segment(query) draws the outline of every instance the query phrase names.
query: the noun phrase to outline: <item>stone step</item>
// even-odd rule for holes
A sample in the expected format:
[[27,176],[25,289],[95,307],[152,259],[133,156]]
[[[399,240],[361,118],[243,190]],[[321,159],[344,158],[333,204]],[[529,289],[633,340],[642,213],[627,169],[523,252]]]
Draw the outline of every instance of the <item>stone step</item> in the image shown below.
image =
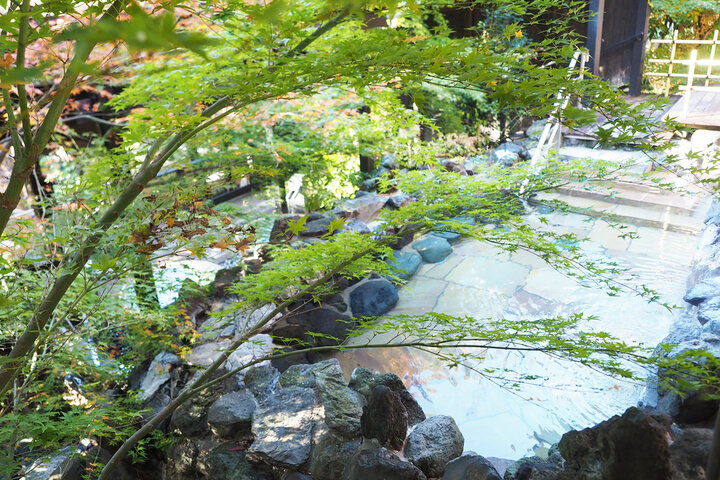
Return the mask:
[[559,193],[547,193],[538,196],[538,200],[558,200],[563,201],[576,208],[583,209],[581,213],[594,217],[612,216],[617,222],[631,225],[642,226],[695,235],[701,233],[705,212],[709,206],[710,199],[706,198],[699,202],[692,212],[679,213],[668,206],[661,208],[657,204],[653,209],[643,205],[634,205],[618,203],[615,198],[590,198],[558,192]]

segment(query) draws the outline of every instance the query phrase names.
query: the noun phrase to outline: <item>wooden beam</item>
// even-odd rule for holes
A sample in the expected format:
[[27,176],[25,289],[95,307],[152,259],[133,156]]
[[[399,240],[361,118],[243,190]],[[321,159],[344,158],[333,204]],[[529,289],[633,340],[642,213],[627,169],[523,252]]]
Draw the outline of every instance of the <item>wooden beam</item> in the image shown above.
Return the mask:
[[631,96],[637,96],[641,93],[645,52],[645,46],[648,34],[649,24],[649,14],[650,12],[648,0],[636,0],[637,4],[636,13],[636,27],[635,31],[639,33],[642,32],[642,36],[634,43],[632,51],[632,62],[630,70],[629,87],[629,92]]
[[587,39],[586,46],[589,52],[590,58],[588,65],[591,73],[598,75],[601,55],[600,54],[602,47],[602,40],[603,24],[605,8],[605,0],[590,0],[589,5],[589,15]]

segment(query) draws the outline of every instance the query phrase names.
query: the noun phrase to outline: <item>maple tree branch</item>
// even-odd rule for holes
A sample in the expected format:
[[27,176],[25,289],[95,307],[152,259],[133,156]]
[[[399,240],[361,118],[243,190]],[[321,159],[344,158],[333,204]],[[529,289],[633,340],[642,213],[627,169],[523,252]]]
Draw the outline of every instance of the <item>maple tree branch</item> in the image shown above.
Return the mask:
[[[0,236],[4,232],[12,213],[18,204],[23,186],[27,182],[40,155],[46,146],[57,125],[62,112],[84,66],[96,44],[92,43],[76,42],[76,50],[75,55],[58,87],[57,91],[50,105],[47,113],[30,144],[26,144],[22,155],[16,150],[15,155],[15,163],[8,186],[0,204]],[[117,17],[127,4],[129,0],[116,0],[103,15],[98,22],[108,21],[108,19]],[[5,102],[9,120],[12,110],[12,105],[7,93]],[[4,392],[1,372],[0,374],[0,395]],[[28,137],[28,132],[24,130],[24,135]]]
[[[28,44],[30,0],[23,0],[21,8],[22,14],[20,20],[16,57],[16,67],[20,70],[25,69],[25,55]],[[23,82],[18,82],[16,86],[18,94],[18,103],[20,110],[20,117],[23,129],[23,136],[26,149],[32,144],[32,132],[27,97],[27,91]]]

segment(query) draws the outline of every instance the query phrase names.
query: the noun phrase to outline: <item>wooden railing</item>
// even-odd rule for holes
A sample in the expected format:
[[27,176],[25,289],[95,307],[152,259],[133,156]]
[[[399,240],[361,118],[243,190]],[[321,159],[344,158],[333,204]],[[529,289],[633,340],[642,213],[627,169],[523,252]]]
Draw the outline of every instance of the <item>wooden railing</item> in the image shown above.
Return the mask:
[[[666,78],[664,92],[665,96],[669,95],[672,82],[672,78],[687,78],[691,89],[699,87],[693,87],[695,79],[704,79],[704,87],[709,87],[712,80],[720,81],[720,75],[713,73],[713,67],[720,67],[720,61],[714,60],[720,45],[719,32],[715,29],[712,40],[679,39],[677,29],[671,39],[658,39],[650,40],[650,49],[658,45],[670,45],[670,58],[651,58],[646,61],[650,64],[655,64],[668,65],[667,72],[645,72],[646,77],[657,77]],[[692,45],[696,46],[709,45],[710,49],[709,59],[697,60],[697,50],[693,50],[694,53],[689,60],[677,59],[677,45]],[[676,73],[673,68],[678,65],[688,66],[689,73]],[[706,67],[704,73],[697,74],[697,66]],[[688,85],[678,87],[681,89],[686,89]]]

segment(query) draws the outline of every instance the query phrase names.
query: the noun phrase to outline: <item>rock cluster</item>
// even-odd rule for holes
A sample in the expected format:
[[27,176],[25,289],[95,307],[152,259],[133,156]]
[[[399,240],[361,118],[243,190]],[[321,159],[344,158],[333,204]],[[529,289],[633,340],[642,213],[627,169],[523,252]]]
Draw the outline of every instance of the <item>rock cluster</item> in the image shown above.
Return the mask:
[[[225,394],[215,389],[193,399],[173,414],[171,426],[182,433],[182,441],[169,449],[163,469],[164,478],[182,480],[206,478],[216,480],[261,480],[299,478],[319,480],[420,479],[441,477],[449,463],[462,454],[464,440],[453,419],[446,416],[425,417],[424,413],[397,376],[390,374],[375,374],[366,369],[355,369],[349,383],[344,378],[339,362],[334,359],[311,364],[292,365],[282,373],[270,366],[252,367],[242,379],[224,387]],[[465,468],[456,464],[452,471]]]
[[[672,358],[686,351],[704,350],[720,358],[720,203],[714,200],[705,220],[705,226],[700,236],[697,251],[688,280],[688,288],[684,299],[688,305],[675,317],[668,336],[661,342],[677,346],[667,354]],[[693,390],[685,391],[683,396],[660,387],[658,391],[657,405],[658,409],[668,414],[676,421],[683,423],[698,423],[710,419],[718,409],[718,401],[704,399],[704,393],[718,393]],[[671,373],[661,369],[659,377],[671,377]]]

